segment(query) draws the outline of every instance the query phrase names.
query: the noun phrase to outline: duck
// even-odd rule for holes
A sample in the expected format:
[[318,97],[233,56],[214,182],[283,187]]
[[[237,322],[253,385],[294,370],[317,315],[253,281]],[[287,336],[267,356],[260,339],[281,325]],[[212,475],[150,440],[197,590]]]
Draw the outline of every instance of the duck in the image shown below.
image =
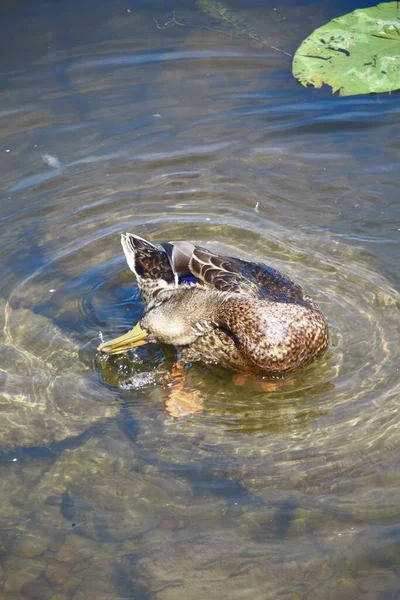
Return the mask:
[[215,253],[204,247],[185,241],[166,242],[154,244],[137,235],[125,232],[120,239],[128,266],[134,274],[145,306],[141,319],[133,328],[123,335],[101,344],[98,350],[109,355],[120,354],[147,343],[161,343],[175,346],[179,352],[179,363],[184,364],[199,362],[217,364],[234,371],[264,378],[283,378],[309,365],[327,350],[329,342],[328,324],[318,305],[299,285],[277,270],[264,264]]

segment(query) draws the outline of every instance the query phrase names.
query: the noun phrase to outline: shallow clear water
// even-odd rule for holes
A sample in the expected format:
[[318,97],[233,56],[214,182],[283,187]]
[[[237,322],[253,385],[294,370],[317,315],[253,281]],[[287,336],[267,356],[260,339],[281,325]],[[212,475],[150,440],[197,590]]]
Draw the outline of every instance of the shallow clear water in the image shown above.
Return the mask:
[[[315,599],[395,599],[400,594],[399,527],[400,503],[399,454],[399,326],[398,261],[399,94],[344,98],[301,87],[291,77],[290,58],[229,28],[224,28],[190,2],[61,1],[55,2],[5,2],[1,18],[0,177],[2,217],[0,288],[3,339],[1,347],[0,441],[1,445],[0,599],[35,598],[60,600],[265,598]],[[187,373],[186,389],[201,391],[204,410],[181,420],[172,418],[164,408],[170,390],[159,383],[174,363],[174,349],[154,345],[142,347],[128,357],[99,362],[95,353],[101,335],[106,339],[125,331],[139,315],[142,307],[133,276],[128,272],[118,238],[123,230],[154,240],[187,239],[226,253],[263,261],[296,279],[318,300],[331,325],[331,350],[317,363],[268,392],[234,385],[231,372],[194,364]],[[286,2],[236,2],[229,5],[260,39],[291,53],[312,29],[358,5],[354,2]]]

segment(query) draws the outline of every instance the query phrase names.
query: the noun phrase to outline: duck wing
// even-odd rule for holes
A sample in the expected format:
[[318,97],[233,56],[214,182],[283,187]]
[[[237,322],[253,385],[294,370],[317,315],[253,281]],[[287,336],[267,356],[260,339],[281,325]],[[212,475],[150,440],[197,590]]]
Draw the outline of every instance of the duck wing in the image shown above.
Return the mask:
[[193,252],[196,247],[194,244],[184,241],[179,241],[175,242],[164,242],[160,244],[167,256],[178,283],[180,279],[185,279],[192,275],[190,268],[190,262]]
[[242,294],[261,299],[266,299],[277,302],[287,303],[306,304],[310,303],[310,299],[305,293],[301,286],[295,283],[287,276],[274,269],[263,264],[250,262],[237,258],[217,255],[203,248],[195,247],[189,265],[191,272],[204,284],[219,290]]
[[234,258],[218,255],[204,248],[195,247],[193,251],[189,264],[190,272],[197,278],[199,282],[207,286],[221,291],[247,295],[253,297],[260,297],[257,283],[248,268],[251,263]]
[[302,287],[294,282],[287,276],[274,269],[263,264],[253,264],[252,267],[254,277],[258,283],[261,298],[268,299],[277,302],[300,304],[308,304],[310,299],[305,293]]
[[136,275],[142,294],[147,298],[155,295],[165,284],[196,283],[221,291],[234,293],[286,303],[309,303],[309,298],[305,294],[303,289],[289,278],[278,271],[265,265],[247,261],[237,258],[219,255],[207,249],[185,241],[165,242],[157,246],[136,235],[127,233],[121,235],[121,242],[129,267]]
[[175,242],[166,242],[161,244],[169,259],[173,271],[178,278],[178,283],[198,283],[218,290],[255,296],[259,295],[255,279],[250,280],[246,271],[247,262],[238,259],[218,255],[201,246],[197,246],[189,242],[179,241]]

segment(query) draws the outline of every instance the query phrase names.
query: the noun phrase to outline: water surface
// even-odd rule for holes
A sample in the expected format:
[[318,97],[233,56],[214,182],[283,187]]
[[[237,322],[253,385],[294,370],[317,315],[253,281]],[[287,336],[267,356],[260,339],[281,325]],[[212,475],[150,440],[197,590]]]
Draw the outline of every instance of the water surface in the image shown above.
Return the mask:
[[[399,531],[400,500],[398,414],[399,381],[398,250],[399,94],[343,98],[301,87],[291,76],[290,57],[268,47],[273,45],[291,54],[312,29],[357,6],[357,2],[231,2],[230,7],[258,38],[258,42],[214,21],[191,2],[60,1],[5,2],[1,14],[0,181],[2,213],[0,301],[2,317],[0,455],[1,459],[0,580],[1,599],[33,598],[61,600],[272,598],[309,599],[395,599],[400,594]],[[205,410],[183,419],[173,419],[164,408],[170,390],[160,383],[173,366],[175,349],[148,345],[125,357],[99,362],[95,352],[100,340],[124,332],[143,310],[134,279],[127,269],[118,238],[121,231],[131,231],[151,240],[186,239],[222,252],[264,262],[296,279],[318,300],[331,326],[331,346],[323,359],[268,392],[234,385],[232,374],[217,367],[194,365],[187,371],[186,389],[201,392]]]

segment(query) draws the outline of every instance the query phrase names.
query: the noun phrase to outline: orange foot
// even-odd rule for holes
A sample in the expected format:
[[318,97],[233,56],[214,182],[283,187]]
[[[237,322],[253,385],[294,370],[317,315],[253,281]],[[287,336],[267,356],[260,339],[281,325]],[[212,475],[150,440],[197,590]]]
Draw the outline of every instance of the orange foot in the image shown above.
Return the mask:
[[195,390],[187,391],[183,389],[185,384],[183,367],[179,364],[175,364],[172,369],[171,374],[173,381],[167,385],[170,389],[168,398],[166,402],[166,409],[170,415],[177,418],[200,412],[203,408],[203,400],[199,391]]
[[238,373],[233,376],[233,384],[241,387],[245,387],[248,389],[256,391],[263,391],[272,392],[277,390],[283,385],[293,385],[295,380],[289,380],[267,381],[262,379],[258,379],[249,375],[246,375],[242,373]]
[[199,412],[203,409],[203,400],[199,391],[193,390],[188,392],[183,390],[180,386],[172,386],[169,396],[166,402],[166,408],[170,415],[177,418],[182,417]]

